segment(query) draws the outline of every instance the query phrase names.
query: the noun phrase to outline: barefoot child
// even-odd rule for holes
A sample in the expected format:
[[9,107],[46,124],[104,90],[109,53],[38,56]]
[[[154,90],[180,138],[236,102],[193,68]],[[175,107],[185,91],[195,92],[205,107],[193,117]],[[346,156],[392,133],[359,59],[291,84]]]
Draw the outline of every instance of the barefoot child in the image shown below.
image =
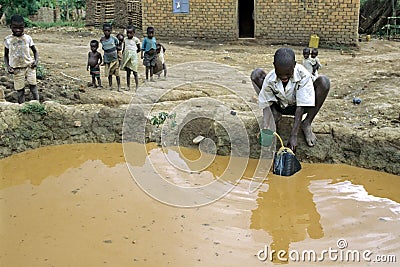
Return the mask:
[[141,57],[143,60],[143,64],[146,68],[146,81],[148,81],[149,71],[150,73],[150,81],[154,81],[153,77],[154,69],[156,62],[156,39],[154,36],[154,28],[152,27],[148,27],[147,30],[147,35],[143,40],[142,44]]
[[[8,35],[4,40],[4,58],[5,66],[8,72],[13,75],[14,83],[14,88],[18,94],[18,103],[22,103],[26,101],[24,95],[25,93],[25,80],[27,80],[33,99],[39,100],[39,94],[37,89],[36,72],[36,67],[38,64],[38,52],[30,35],[24,34],[24,18],[19,15],[13,15],[11,18],[11,23],[10,27],[13,35]],[[30,49],[33,53],[33,59],[30,53]]]
[[130,76],[132,71],[135,81],[135,88],[138,89],[138,76],[137,72],[138,62],[138,56],[137,54],[140,50],[140,40],[134,36],[135,30],[133,26],[129,25],[126,30],[127,36],[124,41],[122,62],[121,69],[127,70],[127,86],[130,91]]
[[[100,72],[100,66],[102,63],[102,57],[101,53],[97,51],[99,47],[99,42],[96,40],[92,40],[90,43],[91,50],[88,54],[87,70],[91,69],[90,70],[90,74],[92,78],[92,86],[95,87],[102,87],[101,85]],[[96,85],[96,78],[97,80],[98,85]]]
[[161,44],[159,43],[155,46],[157,47],[156,51],[158,59],[160,62],[162,66],[161,70],[156,73],[158,76],[159,79],[160,77],[162,69],[164,74],[164,79],[166,78],[167,72],[167,68],[165,62],[165,57],[164,55],[166,50],[164,46]]
[[318,77],[318,71],[321,67],[322,65],[320,63],[318,56],[318,50],[317,48],[313,48],[311,52],[311,56],[310,61],[313,70],[312,73],[315,77]]
[[[268,109],[270,108],[276,124],[281,114],[288,115],[294,115],[294,121],[287,146],[295,152],[297,145],[297,139],[298,131],[301,127],[305,135],[306,141],[309,146],[314,146],[316,142],[316,137],[312,130],[311,126],[312,122],[325,100],[330,88],[330,80],[325,76],[320,76],[312,83],[311,75],[302,65],[296,64],[294,51],[289,48],[280,48],[275,52],[274,59],[274,69],[267,74],[262,70],[258,69],[254,70],[251,76],[256,93],[261,80],[263,80],[262,86],[259,95],[259,105],[263,110],[263,121],[261,127],[262,129],[266,128],[268,122],[270,121]],[[303,114],[307,114],[305,119],[301,121]]]
[[124,35],[122,33],[118,33],[116,37],[118,39],[119,43],[117,46],[117,52],[119,64],[121,66],[122,57],[122,53],[124,41]]
[[108,79],[110,90],[112,90],[112,75],[116,76],[118,91],[120,91],[120,83],[119,64],[118,60],[117,47],[120,44],[117,38],[111,35],[112,27],[108,22],[103,25],[103,30],[104,36],[100,40],[102,47],[104,51],[104,56],[103,54],[105,69],[105,75]]

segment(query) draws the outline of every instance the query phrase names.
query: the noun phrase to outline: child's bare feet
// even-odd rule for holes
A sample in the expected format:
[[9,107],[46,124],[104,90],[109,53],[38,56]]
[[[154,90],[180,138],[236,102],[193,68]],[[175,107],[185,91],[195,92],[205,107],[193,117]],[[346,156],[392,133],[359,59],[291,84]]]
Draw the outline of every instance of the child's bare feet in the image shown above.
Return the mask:
[[301,124],[301,127],[305,136],[307,144],[311,147],[315,145],[317,139],[315,135],[312,131],[311,124],[308,123],[303,121]]

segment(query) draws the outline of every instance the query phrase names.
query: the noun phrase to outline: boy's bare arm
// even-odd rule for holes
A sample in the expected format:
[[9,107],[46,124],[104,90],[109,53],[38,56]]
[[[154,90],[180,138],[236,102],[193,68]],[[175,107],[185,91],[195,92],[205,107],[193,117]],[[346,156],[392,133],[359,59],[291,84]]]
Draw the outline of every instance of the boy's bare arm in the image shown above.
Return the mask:
[[98,52],[98,61],[99,61],[97,65],[97,69],[102,63],[103,62],[101,53]]
[[270,107],[267,107],[263,109],[263,119],[261,127],[261,129],[267,129],[268,122],[269,122],[271,118],[270,117],[271,113],[272,114],[270,110]]
[[87,65],[87,72],[89,69],[89,62],[90,56],[90,52],[88,52],[88,56]]
[[38,65],[38,61],[39,57],[38,52],[35,46],[34,45],[30,47],[32,51],[34,56],[34,61],[35,59],[34,63],[32,63],[30,67],[33,68],[34,68]]
[[10,68],[9,61],[9,49],[5,47],[4,50],[4,61],[6,68],[9,73],[13,73],[14,71],[14,70],[11,66]]
[[300,127],[302,116],[304,112],[304,107],[298,106],[296,108],[294,121],[290,137],[289,136],[288,147],[294,152],[295,152],[298,144],[297,139],[298,132]]

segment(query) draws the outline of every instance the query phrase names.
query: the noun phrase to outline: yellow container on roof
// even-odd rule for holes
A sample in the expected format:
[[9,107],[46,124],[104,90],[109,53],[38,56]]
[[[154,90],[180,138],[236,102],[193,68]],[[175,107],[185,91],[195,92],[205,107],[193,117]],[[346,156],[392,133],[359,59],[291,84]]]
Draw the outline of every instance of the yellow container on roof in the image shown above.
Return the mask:
[[309,47],[312,48],[318,48],[319,42],[319,37],[316,35],[312,35],[310,36]]

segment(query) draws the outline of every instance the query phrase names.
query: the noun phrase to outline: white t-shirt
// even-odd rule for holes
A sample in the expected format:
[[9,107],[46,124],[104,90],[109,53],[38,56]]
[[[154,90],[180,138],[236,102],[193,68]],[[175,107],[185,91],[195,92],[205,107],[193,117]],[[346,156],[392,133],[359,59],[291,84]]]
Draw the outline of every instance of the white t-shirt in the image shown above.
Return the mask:
[[284,89],[282,81],[275,75],[275,70],[270,71],[265,78],[259,96],[259,107],[263,109],[273,104],[274,102],[279,104],[282,109],[292,105],[307,107],[315,106],[315,93],[312,78],[311,80],[311,75],[301,64],[296,64],[294,70],[293,76],[289,80],[285,88]]
[[140,41],[137,37],[133,36],[132,39],[130,39],[126,37],[124,40],[125,46],[125,50],[130,50],[137,51],[137,45],[138,43],[140,48]]
[[20,38],[13,35],[8,35],[4,40],[4,44],[7,49],[9,49],[9,65],[13,68],[23,68],[27,67],[34,62],[34,58],[30,55],[30,47],[35,45],[32,39],[28,34],[23,34]]
[[161,46],[160,53],[159,52],[158,56],[162,64],[164,64],[165,63],[165,59],[163,49]]

